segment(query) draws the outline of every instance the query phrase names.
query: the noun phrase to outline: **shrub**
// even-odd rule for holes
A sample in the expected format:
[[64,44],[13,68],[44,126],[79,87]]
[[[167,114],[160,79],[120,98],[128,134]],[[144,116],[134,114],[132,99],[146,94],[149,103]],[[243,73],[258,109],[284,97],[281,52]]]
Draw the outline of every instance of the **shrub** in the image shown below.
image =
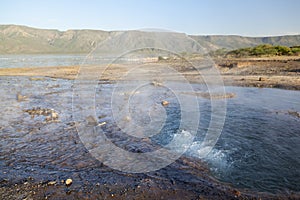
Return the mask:
[[295,55],[300,53],[300,46],[291,47],[281,46],[273,46],[269,44],[262,44],[264,45],[259,45],[254,47],[248,48],[236,49],[238,50],[229,51],[226,55],[226,56],[233,57],[240,57],[259,56],[263,56],[290,55]]
[[290,48],[285,46],[276,46],[275,48],[277,49],[278,53],[278,55],[292,55],[292,52]]

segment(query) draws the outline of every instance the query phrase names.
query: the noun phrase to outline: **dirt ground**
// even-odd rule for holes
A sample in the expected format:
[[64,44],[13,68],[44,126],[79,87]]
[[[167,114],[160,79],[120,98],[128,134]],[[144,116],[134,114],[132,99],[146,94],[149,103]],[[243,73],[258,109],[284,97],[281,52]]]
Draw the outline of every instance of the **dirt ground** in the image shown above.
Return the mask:
[[[263,58],[219,59],[214,59],[214,62],[221,74],[225,85],[241,86],[248,87],[260,87],[277,88],[295,90],[300,90],[300,57],[272,57],[268,58]],[[28,76],[34,79],[37,77],[47,77],[69,79],[76,79],[78,73],[81,67],[77,66],[56,66],[54,67],[45,67],[23,68],[16,68],[0,69],[0,76]],[[115,80],[123,69],[120,65],[115,65],[108,68],[104,66],[85,66],[92,75],[94,71],[96,71],[107,69],[101,78],[107,80]],[[200,82],[204,81],[195,78],[199,72],[188,69],[186,70],[180,66],[180,72],[186,75],[191,82]],[[167,61],[163,63],[159,62],[154,64],[158,66],[166,64]],[[176,67],[180,65],[171,60],[171,64]]]
[[252,58],[244,59],[216,59],[215,62],[220,70],[224,80],[225,84],[230,85],[230,84],[234,85],[250,87],[263,87],[276,88],[298,90],[300,89],[300,57],[271,57],[269,58]]

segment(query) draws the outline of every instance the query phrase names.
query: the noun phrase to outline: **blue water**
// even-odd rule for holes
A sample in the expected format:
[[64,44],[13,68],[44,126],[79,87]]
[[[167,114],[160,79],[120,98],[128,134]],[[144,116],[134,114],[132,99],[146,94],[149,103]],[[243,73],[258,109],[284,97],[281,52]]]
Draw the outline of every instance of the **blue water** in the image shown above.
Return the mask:
[[[225,124],[220,138],[215,148],[206,159],[210,166],[213,174],[221,181],[228,182],[237,187],[254,189],[260,191],[268,191],[273,193],[287,191],[300,191],[300,118],[289,115],[288,111],[295,111],[300,112],[300,92],[277,89],[267,89],[231,87],[227,87],[225,91],[235,93],[237,98],[228,99],[227,104],[227,114]],[[193,148],[192,155],[197,156],[197,152]]]
[[[189,150],[185,155],[196,159],[199,158],[208,163],[213,176],[223,182],[229,183],[239,188],[245,188],[263,192],[279,193],[293,191],[300,191],[300,118],[290,114],[291,111],[300,113],[300,92],[279,89],[261,88],[233,87],[226,87],[226,92],[236,94],[234,98],[227,99],[227,110],[225,122],[220,138],[211,153],[204,160],[201,156],[201,143],[209,126],[211,118],[211,101],[204,98],[198,97],[198,101],[201,115],[200,120],[200,124],[197,135]],[[166,109],[167,115],[165,126],[162,128],[161,133],[151,138],[153,143],[165,145],[169,143],[177,129],[180,122],[180,106],[177,102],[170,99],[171,105]],[[139,103],[143,105],[152,98],[155,102],[160,96],[148,97]],[[108,95],[110,89],[115,85],[102,85],[101,91],[107,90]],[[133,150],[140,147],[144,152],[146,147],[135,143]],[[122,138],[120,146],[127,146],[128,140]],[[102,103],[96,104],[99,107],[98,112],[103,114]],[[146,114],[136,112],[135,116],[140,119]],[[102,100],[106,93],[102,92],[97,98]],[[204,88],[199,85],[195,84],[194,88],[199,89]],[[110,100],[106,103],[110,105]],[[137,106],[137,102],[133,105]]]
[[[114,59],[110,57],[97,56],[93,55],[92,57],[87,54],[68,54],[64,55],[58,54],[38,54],[34,55],[0,55],[0,68],[16,68],[37,67],[60,66],[69,66],[86,64],[97,64],[105,62],[110,62]],[[121,59],[119,58],[119,60],[123,60]]]
[[52,55],[44,54],[46,55],[40,54],[42,55],[0,55],[0,68],[14,68],[33,67],[54,66],[62,66],[79,65],[83,62],[86,56],[87,55]]

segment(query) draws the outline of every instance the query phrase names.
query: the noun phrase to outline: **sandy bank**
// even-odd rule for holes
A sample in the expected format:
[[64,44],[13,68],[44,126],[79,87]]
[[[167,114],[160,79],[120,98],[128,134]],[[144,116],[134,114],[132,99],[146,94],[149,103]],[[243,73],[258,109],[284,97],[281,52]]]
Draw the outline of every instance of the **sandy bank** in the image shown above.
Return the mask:
[[[285,89],[300,90],[300,57],[290,56],[292,57],[277,57],[255,58],[225,59],[214,59],[215,64],[218,68],[223,78],[225,85],[229,85],[251,87],[259,87],[280,88]],[[24,76],[33,77],[32,79],[37,76],[40,77],[47,77],[69,79],[76,79],[78,73],[81,68],[78,66],[55,66],[51,67],[18,68],[6,68],[0,69],[0,76]],[[203,80],[199,80],[199,72],[188,68],[185,69],[182,64],[175,61],[169,61],[165,62],[151,63],[152,69],[149,68],[149,77],[155,77],[152,72],[156,70],[152,66],[159,67],[168,64],[172,65],[175,69],[179,69],[180,73],[187,77],[188,80],[194,82],[203,83]],[[125,69],[121,66],[115,65],[110,67],[101,75],[101,79],[110,80],[116,80],[120,78],[119,76]],[[91,76],[95,76],[96,71],[99,75],[102,70],[106,69],[107,66],[82,66],[87,68]],[[171,80],[177,80],[174,74],[166,74],[166,77]]]

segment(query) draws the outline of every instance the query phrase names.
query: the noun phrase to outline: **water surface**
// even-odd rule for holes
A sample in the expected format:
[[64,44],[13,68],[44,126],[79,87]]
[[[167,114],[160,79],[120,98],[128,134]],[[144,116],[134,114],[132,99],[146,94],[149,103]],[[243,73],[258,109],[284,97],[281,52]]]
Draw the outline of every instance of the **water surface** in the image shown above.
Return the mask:
[[[265,191],[273,193],[279,193],[300,192],[300,119],[289,114],[288,111],[295,111],[300,112],[300,92],[275,89],[266,89],[235,87],[226,87],[226,91],[236,93],[236,98],[227,99],[227,110],[226,121],[220,138],[215,147],[208,157],[202,160],[198,160],[199,147],[209,123],[211,113],[210,108],[211,104],[208,99],[198,97],[201,115],[200,125],[198,135],[189,150],[182,156],[193,160],[197,163],[207,163],[211,174],[222,182],[231,183],[234,187],[245,188],[255,191]],[[26,77],[0,77],[1,109],[2,113],[0,117],[0,166],[1,170],[0,179],[7,184],[24,180],[31,177],[38,181],[56,180],[64,179],[71,176],[80,184],[86,181],[119,182],[134,181],[134,177],[128,178],[126,174],[112,170],[105,166],[90,155],[81,142],[77,134],[72,117],[72,88],[73,82],[69,80],[47,78],[33,81]],[[129,151],[136,152],[147,152],[158,146],[146,146],[133,138],[125,135],[117,128],[110,124],[109,110],[105,111],[105,107],[101,107],[101,100],[98,109],[104,109],[100,112],[107,112],[107,116],[100,116],[99,121],[106,119],[108,123],[106,127],[107,134],[119,146]],[[147,176],[156,177],[163,177],[170,180],[177,180],[183,183],[196,183],[201,181],[199,177],[192,175],[199,173],[199,169],[185,163],[179,162],[157,172],[148,174]],[[174,135],[174,131],[178,126],[180,115],[178,103],[170,98],[171,105],[167,109],[168,119],[160,135],[151,138],[152,142],[159,146],[169,141]],[[23,110],[37,107],[53,109],[59,113],[59,122],[51,123],[45,123],[45,116],[38,116],[32,117]],[[114,84],[110,83],[101,83],[99,89],[110,91]],[[17,92],[28,97],[23,101],[16,101]],[[200,90],[204,88],[200,85],[193,85]],[[182,170],[188,168],[188,173]],[[139,111],[134,113],[139,116]],[[144,115],[137,118],[143,119]]]

